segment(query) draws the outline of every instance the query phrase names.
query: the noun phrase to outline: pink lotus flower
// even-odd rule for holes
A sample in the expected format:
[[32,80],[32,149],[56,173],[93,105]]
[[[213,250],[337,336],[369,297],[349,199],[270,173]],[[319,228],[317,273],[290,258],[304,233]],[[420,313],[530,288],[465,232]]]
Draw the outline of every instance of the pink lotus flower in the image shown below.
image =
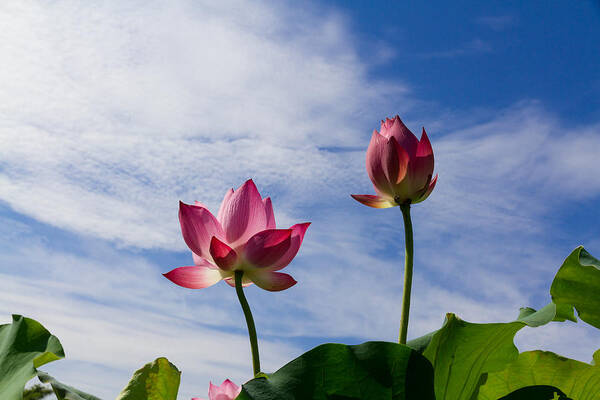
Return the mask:
[[243,279],[244,286],[254,283],[265,290],[280,291],[293,286],[296,282],[290,275],[278,272],[289,264],[298,252],[309,223],[296,224],[288,229],[276,229],[272,205],[269,197],[263,200],[251,178],[236,190],[230,189],[225,195],[216,218],[205,206],[198,202],[194,205],[188,205],[180,202],[179,218],[185,243],[193,251],[194,266],[179,267],[163,275],[176,284],[188,288],[197,289],[206,288],[224,279],[230,286],[235,286],[234,275],[235,270],[244,270]]
[[366,169],[375,189],[377,195],[351,195],[354,199],[368,206],[376,208],[386,208],[406,204],[418,203],[426,199],[434,189],[437,179],[437,175],[432,179],[434,164],[434,157],[432,148],[424,128],[420,140],[405,126],[398,116],[382,121],[380,132],[374,131],[366,154]]
[[[219,386],[213,385],[211,381],[208,394],[210,400],[234,400],[240,393],[242,389],[240,385],[238,388],[238,386],[228,379],[227,379]],[[192,400],[205,400],[200,398],[192,398]]]

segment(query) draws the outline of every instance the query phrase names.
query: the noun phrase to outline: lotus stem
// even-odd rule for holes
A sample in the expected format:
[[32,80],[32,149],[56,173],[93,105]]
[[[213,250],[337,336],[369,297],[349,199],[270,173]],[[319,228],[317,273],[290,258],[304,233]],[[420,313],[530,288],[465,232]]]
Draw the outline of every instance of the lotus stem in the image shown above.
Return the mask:
[[412,224],[410,214],[410,203],[399,205],[402,212],[404,222],[405,234],[405,261],[404,284],[402,306],[399,339],[399,344],[406,344],[409,318],[410,302],[412,282],[413,266],[413,254],[414,252]]
[[235,289],[245,317],[247,325],[251,349],[252,356],[253,372],[255,377],[260,371],[260,365],[258,343],[255,325],[250,308],[243,291],[242,281],[243,275],[243,271],[237,270],[235,272]]

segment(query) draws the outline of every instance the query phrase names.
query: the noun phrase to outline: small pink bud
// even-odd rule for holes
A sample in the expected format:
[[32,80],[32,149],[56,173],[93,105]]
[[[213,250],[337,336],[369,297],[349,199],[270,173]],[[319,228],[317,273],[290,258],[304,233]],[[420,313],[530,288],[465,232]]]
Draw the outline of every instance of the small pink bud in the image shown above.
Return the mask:
[[[219,386],[213,385],[211,381],[208,394],[209,397],[208,400],[234,400],[240,393],[242,389],[241,386],[238,386],[228,379],[227,379]],[[192,400],[205,400],[200,398],[192,398]]]

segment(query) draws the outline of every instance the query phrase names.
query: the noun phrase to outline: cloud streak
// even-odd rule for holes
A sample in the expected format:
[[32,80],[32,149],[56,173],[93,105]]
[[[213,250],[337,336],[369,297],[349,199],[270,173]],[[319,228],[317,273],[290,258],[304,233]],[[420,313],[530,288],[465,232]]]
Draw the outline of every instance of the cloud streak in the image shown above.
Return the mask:
[[[384,83],[367,79],[367,67],[346,40],[351,34],[334,14],[320,16],[310,8],[298,14],[271,5],[231,1],[219,6],[210,2],[134,3],[124,6],[115,2],[76,8],[72,2],[59,2],[48,8],[35,1],[3,6],[6,63],[0,73],[3,84],[0,96],[0,170],[1,198],[17,211],[54,225],[140,247],[174,248],[175,224],[169,223],[176,200],[197,197],[214,206],[227,187],[221,182],[241,182],[252,174],[262,186],[282,185],[293,178],[297,183],[289,197],[305,200],[308,186],[319,180],[324,188],[339,180],[347,158],[320,150],[323,146],[357,146],[363,133],[357,128],[378,109],[387,108],[386,99],[379,95]],[[386,95],[398,96],[405,90],[401,85],[385,83]],[[167,230],[148,232],[147,226],[168,226]]]
[[439,58],[442,59],[451,58],[492,52],[494,50],[489,43],[479,38],[476,38],[455,48],[444,50],[440,50],[422,53],[416,56],[427,59]]

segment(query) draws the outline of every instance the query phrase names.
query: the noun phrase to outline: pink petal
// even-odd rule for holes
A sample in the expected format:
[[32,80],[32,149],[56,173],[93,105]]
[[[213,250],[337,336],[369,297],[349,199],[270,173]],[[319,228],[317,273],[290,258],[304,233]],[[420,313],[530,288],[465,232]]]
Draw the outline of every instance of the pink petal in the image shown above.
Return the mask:
[[382,136],[374,133],[375,142],[373,146],[369,145],[367,152],[367,171],[375,187],[383,193],[389,193],[395,184],[403,180],[406,174],[409,161],[408,153],[399,145],[393,136],[382,142],[379,138]]
[[217,238],[213,237],[210,244],[210,253],[217,266],[222,269],[227,271],[233,269],[238,260],[238,254],[226,244],[221,241]]
[[292,230],[290,247],[287,251],[272,267],[267,269],[271,271],[276,271],[281,269],[287,266],[291,262],[298,252],[303,240],[306,231],[310,225],[310,223],[301,223],[288,228]]
[[432,176],[434,168],[434,156],[431,144],[424,129],[419,143],[416,155],[409,166],[409,174],[412,185],[419,189],[428,183]]
[[[199,266],[203,265],[205,258],[196,254],[197,253],[192,252],[192,256],[194,263],[194,265]],[[209,258],[210,252],[211,251],[208,251],[206,257]]]
[[174,283],[180,286],[192,289],[202,289],[214,285],[222,279],[221,275],[218,269],[205,266],[186,266],[177,268],[163,275]]
[[414,203],[420,202],[420,199],[426,191],[431,181],[434,167],[434,157],[430,142],[424,129],[423,133],[414,157],[410,161],[408,165],[407,173],[404,180],[395,185],[394,189],[394,199],[400,203],[407,201]]
[[274,215],[272,204],[270,197],[266,197],[268,198],[262,199],[265,210],[267,221],[266,229],[275,229],[276,225]]
[[387,149],[383,162],[386,167],[386,175],[391,183],[400,183],[405,177],[407,171],[409,160],[409,155],[398,143],[394,137],[392,137],[388,140]]
[[222,383],[221,387],[222,391],[227,394],[234,397],[238,395],[241,391],[241,387],[238,386],[228,379],[227,379]]
[[209,392],[208,390],[209,399],[212,400],[213,396],[217,397],[216,396],[218,393],[219,387],[215,385],[210,382],[209,385]]
[[289,288],[297,283],[290,275],[283,273],[258,269],[247,272],[248,276],[256,285],[265,290],[272,291],[279,291],[284,290]]
[[223,219],[222,220],[224,210],[234,192],[234,190],[233,189],[229,189],[226,193],[221,203],[217,216],[217,220],[221,223],[222,223]]
[[233,247],[245,242],[254,234],[265,229],[267,225],[267,218],[261,196],[252,180],[251,179],[246,182],[230,196],[223,208],[220,221],[225,232],[226,241]]
[[416,154],[417,157],[424,157],[429,156],[433,157],[433,150],[429,139],[424,128],[422,130],[422,135],[420,140],[418,146]]
[[[204,260],[205,259],[201,256],[196,254],[197,253],[192,252],[192,255],[194,262],[195,265],[202,265],[202,260]],[[196,200],[195,202],[194,200],[194,206],[199,207],[201,207],[207,210],[209,209],[205,204],[201,202]]]
[[291,229],[267,229],[256,234],[250,238],[244,247],[244,257],[252,264],[259,267],[268,267],[273,265],[281,259],[287,252],[291,245],[291,236],[293,232]]
[[396,206],[397,204],[384,198],[380,196],[374,195],[351,195],[354,199],[367,206],[375,208],[388,208]]
[[388,172],[383,161],[385,154],[389,152],[390,148],[387,139],[375,131],[374,131],[366,153],[366,166],[367,172],[377,192],[393,196],[393,188],[389,179],[388,178]]
[[432,179],[428,186],[428,187],[424,194],[418,199],[417,200],[412,202],[413,204],[421,202],[428,198],[431,193],[435,187],[437,180],[438,177],[437,173],[433,180]]
[[211,238],[214,236],[222,237],[224,235],[221,226],[217,220],[206,208],[188,205],[180,201],[179,214],[179,218],[183,236],[185,242],[192,251],[198,256],[209,258],[209,249]]
[[232,382],[228,378],[219,386],[213,385],[211,381],[208,394],[210,400],[232,400],[240,394],[241,390],[241,386],[239,387]]
[[415,135],[411,132],[401,120],[397,114],[393,119],[386,119],[386,122],[382,121],[381,125],[380,134],[388,138],[394,136],[401,147],[405,149],[409,156],[413,158],[416,153],[419,141]]

